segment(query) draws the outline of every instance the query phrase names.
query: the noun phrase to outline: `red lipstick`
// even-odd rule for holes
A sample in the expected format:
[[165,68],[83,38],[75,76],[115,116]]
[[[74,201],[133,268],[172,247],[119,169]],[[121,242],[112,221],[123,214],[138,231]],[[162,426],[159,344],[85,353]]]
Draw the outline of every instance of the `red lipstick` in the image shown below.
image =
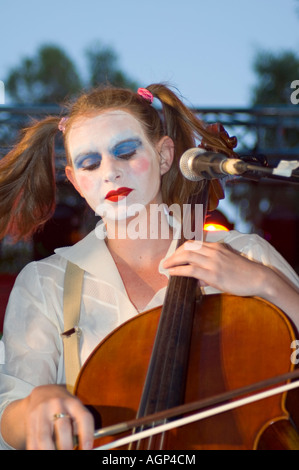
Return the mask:
[[112,202],[116,202],[128,196],[132,191],[132,189],[124,187],[123,187],[116,190],[111,191],[106,195],[105,199],[110,201]]

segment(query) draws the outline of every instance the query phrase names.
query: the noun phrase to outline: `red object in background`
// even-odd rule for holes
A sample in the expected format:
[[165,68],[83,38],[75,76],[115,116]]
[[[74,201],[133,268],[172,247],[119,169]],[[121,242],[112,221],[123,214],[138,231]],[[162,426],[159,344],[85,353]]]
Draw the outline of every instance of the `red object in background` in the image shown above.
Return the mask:
[[214,223],[204,224],[204,230],[207,231],[229,231],[229,229],[223,225]]
[[204,230],[211,231],[215,231],[224,230],[229,231],[234,229],[234,225],[230,223],[226,217],[222,212],[218,210],[215,210],[211,212],[208,212],[205,223]]
[[4,331],[3,330],[3,324],[5,312],[10,293],[15,281],[16,277],[16,275],[4,274],[0,274],[0,332]]

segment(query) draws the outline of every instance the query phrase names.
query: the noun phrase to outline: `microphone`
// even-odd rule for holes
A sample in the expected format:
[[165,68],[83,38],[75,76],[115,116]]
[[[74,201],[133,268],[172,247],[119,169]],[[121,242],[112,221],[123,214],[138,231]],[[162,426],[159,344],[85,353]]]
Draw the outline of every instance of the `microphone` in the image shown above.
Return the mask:
[[205,179],[209,180],[214,179],[220,179],[229,175],[240,176],[246,173],[244,177],[251,179],[258,179],[264,177],[268,177],[281,180],[299,183],[299,175],[291,172],[299,167],[299,160],[289,161],[281,160],[276,168],[263,167],[256,164],[249,163],[237,158],[230,158],[223,154],[207,151],[201,148],[192,148],[183,153],[179,163],[181,172],[186,179],[193,181],[200,181]]
[[225,154],[210,152],[200,148],[191,148],[183,154],[180,160],[180,169],[183,175],[186,178],[192,181],[199,181],[203,179],[220,179],[228,175],[239,175],[247,171],[247,167],[246,163],[239,159],[233,158],[228,158]]

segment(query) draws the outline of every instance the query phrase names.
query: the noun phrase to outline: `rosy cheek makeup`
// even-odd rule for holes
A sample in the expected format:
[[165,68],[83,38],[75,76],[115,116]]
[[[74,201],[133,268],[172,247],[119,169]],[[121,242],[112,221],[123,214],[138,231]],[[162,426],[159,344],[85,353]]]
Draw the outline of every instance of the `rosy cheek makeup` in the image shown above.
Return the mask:
[[81,172],[79,173],[77,173],[76,178],[79,185],[81,189],[84,193],[87,193],[93,191],[94,183],[94,179],[90,174]]
[[148,171],[150,166],[150,162],[146,157],[142,157],[140,158],[134,162],[134,171],[136,174],[140,174],[144,173]]

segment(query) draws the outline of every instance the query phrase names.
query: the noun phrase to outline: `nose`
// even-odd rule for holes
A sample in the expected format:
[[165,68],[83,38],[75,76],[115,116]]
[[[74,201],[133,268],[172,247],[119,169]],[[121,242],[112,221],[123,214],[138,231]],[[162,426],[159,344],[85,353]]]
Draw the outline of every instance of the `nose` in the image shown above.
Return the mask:
[[107,157],[103,157],[101,164],[101,171],[104,183],[105,182],[113,182],[120,178],[121,176],[121,170],[117,162],[112,158],[108,156]]

